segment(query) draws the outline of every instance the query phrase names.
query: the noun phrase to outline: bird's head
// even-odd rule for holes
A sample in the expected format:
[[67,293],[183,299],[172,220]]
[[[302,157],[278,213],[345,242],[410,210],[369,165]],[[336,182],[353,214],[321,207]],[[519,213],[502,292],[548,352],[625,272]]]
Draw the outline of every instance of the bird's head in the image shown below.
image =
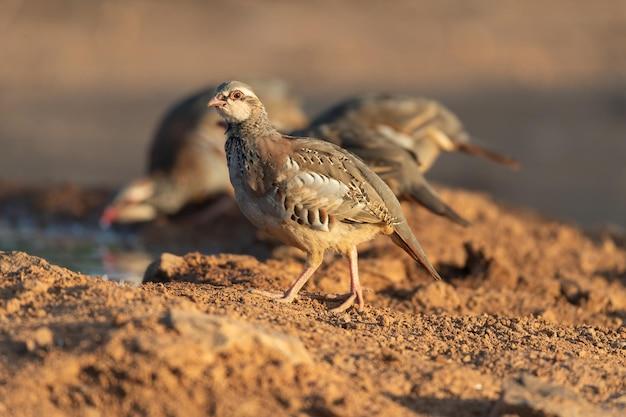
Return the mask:
[[250,86],[238,81],[229,81],[223,83],[217,87],[214,97],[209,101],[208,106],[216,108],[217,110],[227,123],[234,124],[241,124],[265,112],[264,108],[261,102]]
[[155,184],[150,178],[143,178],[133,182],[119,192],[111,203],[105,209],[100,219],[100,227],[107,228],[116,223],[134,223],[150,221],[157,217],[157,211],[153,204],[149,200],[154,196],[155,190]]

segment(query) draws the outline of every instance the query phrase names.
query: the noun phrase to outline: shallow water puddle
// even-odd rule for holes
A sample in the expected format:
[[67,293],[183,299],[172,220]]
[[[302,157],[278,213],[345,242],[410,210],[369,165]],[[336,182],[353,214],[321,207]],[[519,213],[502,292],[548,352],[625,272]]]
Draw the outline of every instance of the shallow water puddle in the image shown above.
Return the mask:
[[145,270],[148,264],[159,255],[147,251],[133,235],[115,233],[77,224],[48,226],[41,228],[26,224],[10,225],[0,222],[0,251],[22,251],[44,258],[50,262],[87,275],[104,276],[109,279],[137,284],[141,282]]

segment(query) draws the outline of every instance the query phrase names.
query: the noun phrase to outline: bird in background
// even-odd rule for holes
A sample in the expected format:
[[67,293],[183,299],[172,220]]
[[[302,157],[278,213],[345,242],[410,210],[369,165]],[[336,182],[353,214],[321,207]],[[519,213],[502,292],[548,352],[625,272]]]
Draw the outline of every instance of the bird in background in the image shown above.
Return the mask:
[[457,117],[443,105],[430,99],[393,94],[373,94],[351,98],[332,107],[314,119],[307,128],[296,133],[323,138],[343,147],[363,159],[390,187],[399,198],[416,201],[434,213],[447,218],[458,224],[465,226],[470,224],[444,201],[428,183],[423,174],[431,167],[442,152],[460,152],[482,157],[514,169],[519,168],[519,163],[513,159],[470,141],[470,137]]
[[[210,87],[190,95],[172,106],[162,118],[155,133],[149,149],[147,173],[124,187],[114,198],[101,215],[100,223],[104,228],[116,223],[149,222],[161,215],[174,215],[189,205],[200,204],[215,196],[232,193],[224,153],[224,125],[221,118],[214,110],[207,107],[207,103],[213,95],[216,87]],[[306,126],[307,119],[297,99],[292,95],[284,82],[277,80],[259,80],[252,83],[266,103],[272,123],[280,131],[289,131]],[[213,218],[229,206],[228,199],[207,208],[205,219]]]
[[354,306],[363,307],[364,301],[358,273],[357,246],[381,234],[387,235],[437,280],[440,276],[428,260],[417,239],[407,224],[398,200],[390,188],[365,163],[341,147],[320,139],[290,136],[279,133],[270,122],[265,107],[251,87],[241,82],[232,81],[221,84],[208,104],[216,109],[228,125],[226,147],[228,169],[236,200],[243,214],[257,227],[287,244],[303,250],[308,255],[304,270],[284,293],[259,292],[283,302],[291,302],[320,265],[325,251],[332,250],[348,256],[350,263],[350,292],[345,301],[335,308],[336,313]]

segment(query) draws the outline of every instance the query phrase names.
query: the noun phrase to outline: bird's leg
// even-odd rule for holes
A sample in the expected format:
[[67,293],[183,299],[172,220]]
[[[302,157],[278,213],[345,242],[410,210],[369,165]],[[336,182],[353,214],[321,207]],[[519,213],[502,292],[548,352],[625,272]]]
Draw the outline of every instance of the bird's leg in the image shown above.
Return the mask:
[[277,293],[269,291],[265,291],[256,289],[251,290],[253,293],[272,298],[280,302],[288,303],[294,300],[298,293],[308,280],[319,267],[323,258],[323,255],[317,256],[313,256],[309,255],[309,259],[307,261],[307,265],[304,271],[295,279],[287,290],[283,293]]
[[359,309],[363,309],[364,303],[363,294],[358,271],[358,252],[356,246],[353,246],[349,252],[350,270],[350,278],[351,276],[350,286],[351,294],[342,304],[330,310],[332,313],[340,313],[345,311],[356,303]]

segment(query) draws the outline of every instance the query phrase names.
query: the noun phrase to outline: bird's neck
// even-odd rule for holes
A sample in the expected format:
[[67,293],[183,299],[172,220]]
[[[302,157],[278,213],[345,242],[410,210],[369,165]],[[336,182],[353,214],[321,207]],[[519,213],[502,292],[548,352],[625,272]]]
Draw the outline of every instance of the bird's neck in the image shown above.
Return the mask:
[[252,139],[264,136],[269,136],[277,131],[275,129],[272,125],[265,110],[263,109],[255,109],[249,118],[242,122],[229,124],[228,134],[240,137],[242,139]]

